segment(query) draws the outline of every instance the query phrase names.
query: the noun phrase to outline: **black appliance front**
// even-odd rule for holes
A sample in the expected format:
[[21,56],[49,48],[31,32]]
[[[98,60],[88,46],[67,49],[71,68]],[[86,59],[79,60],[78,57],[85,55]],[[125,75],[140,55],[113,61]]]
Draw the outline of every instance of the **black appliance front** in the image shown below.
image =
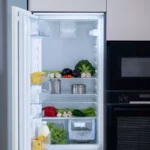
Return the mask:
[[116,105],[108,105],[107,108],[107,150],[150,150],[150,106],[146,105],[124,105],[120,106]]
[[107,44],[107,67],[106,72],[107,76],[106,81],[106,89],[109,90],[150,90],[150,41],[129,41],[131,42],[125,41],[108,41]]

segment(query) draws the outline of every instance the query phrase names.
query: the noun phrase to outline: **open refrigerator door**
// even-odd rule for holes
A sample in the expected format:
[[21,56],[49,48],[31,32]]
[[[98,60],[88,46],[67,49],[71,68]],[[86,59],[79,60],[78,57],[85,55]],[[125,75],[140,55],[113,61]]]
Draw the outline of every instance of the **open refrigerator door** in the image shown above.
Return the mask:
[[30,39],[28,35],[30,31],[29,29],[30,20],[28,18],[33,17],[30,12],[21,9],[16,7],[12,7],[12,141],[13,139],[12,144],[13,144],[12,149],[14,150],[18,150],[22,149],[24,150],[31,149],[30,140],[30,131],[27,130],[31,127],[29,122],[30,118],[29,113],[30,103],[29,105],[30,97],[30,75],[29,77],[30,71],[30,60],[27,59],[31,57],[29,52],[30,48]]
[[[36,116],[31,115],[31,88],[30,75],[33,69],[37,71],[37,62],[32,63],[33,60],[38,60],[33,57],[40,56],[41,56],[39,52],[37,55],[31,55],[33,54],[32,50],[35,50],[35,48],[32,48],[33,42],[37,41],[38,40],[33,41],[32,39],[32,35],[34,35],[38,34],[38,17],[34,15],[31,14],[31,12],[16,7],[12,7],[12,138],[13,142],[12,140],[13,147],[12,145],[12,150],[31,150],[31,141],[33,136],[32,133],[31,126],[33,119]],[[37,123],[41,124],[42,120],[42,119]],[[40,42],[38,42],[37,47],[39,47]],[[36,63],[36,68],[35,66]]]
[[[30,12],[14,7],[13,10],[13,56],[12,60],[13,100],[12,112],[13,122],[13,150],[40,150],[45,150],[49,149],[58,150],[99,150],[103,149],[104,144],[103,140],[104,136],[103,119],[104,99],[103,94],[104,90],[103,86],[104,75],[103,77],[104,69],[104,14],[102,13],[95,14],[85,13],[40,13],[32,15]],[[52,81],[56,79],[52,79],[51,72],[53,70],[62,70],[58,73],[62,74],[63,68],[68,67],[74,69],[76,63],[81,59],[89,60],[95,69],[95,74],[87,78],[78,77],[66,78],[63,75],[58,79],[61,84],[61,89],[60,93],[52,93]],[[46,121],[50,131],[50,138],[46,138],[41,142],[38,141],[38,131],[45,121]],[[77,85],[81,84],[86,86],[86,93],[74,94],[70,91],[73,84]],[[46,113],[46,108],[51,108],[55,109],[55,116],[51,116]],[[86,116],[83,112],[87,113],[90,110],[95,111],[91,114]],[[41,74],[40,79],[37,79],[35,74]],[[64,59],[67,55],[68,58]]]

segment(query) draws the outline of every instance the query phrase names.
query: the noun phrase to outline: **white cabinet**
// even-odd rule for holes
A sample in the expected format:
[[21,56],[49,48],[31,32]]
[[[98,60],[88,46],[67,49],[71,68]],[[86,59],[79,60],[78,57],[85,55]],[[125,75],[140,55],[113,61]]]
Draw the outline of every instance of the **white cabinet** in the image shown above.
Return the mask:
[[107,40],[138,40],[136,41],[142,40],[142,41],[146,40],[150,40],[150,0],[107,0]]
[[72,12],[76,11],[85,12],[105,12],[106,10],[106,0],[43,0],[29,0],[28,4],[30,12],[31,11],[67,11]]

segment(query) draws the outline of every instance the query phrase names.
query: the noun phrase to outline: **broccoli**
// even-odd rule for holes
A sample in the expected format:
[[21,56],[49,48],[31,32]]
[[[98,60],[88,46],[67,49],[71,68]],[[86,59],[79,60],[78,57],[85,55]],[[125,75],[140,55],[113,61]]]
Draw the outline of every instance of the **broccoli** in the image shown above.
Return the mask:
[[80,73],[88,72],[89,73],[92,75],[94,75],[95,71],[95,69],[92,65],[88,60],[82,60],[80,61],[76,64],[75,69],[80,71]]

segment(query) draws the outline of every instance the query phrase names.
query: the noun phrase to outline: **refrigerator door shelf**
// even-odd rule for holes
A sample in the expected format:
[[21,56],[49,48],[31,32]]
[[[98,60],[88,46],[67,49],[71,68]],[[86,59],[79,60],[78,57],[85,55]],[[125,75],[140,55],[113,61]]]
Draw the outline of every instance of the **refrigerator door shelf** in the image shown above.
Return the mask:
[[50,37],[51,36],[51,32],[50,25],[48,21],[39,19],[31,18],[31,36],[36,37],[36,36],[43,37]]
[[44,73],[40,75],[38,75],[38,72],[35,72],[30,75],[31,79],[31,86],[32,86],[36,85],[35,86],[39,85],[39,86],[49,81],[50,79],[49,78],[49,74],[48,73]]

